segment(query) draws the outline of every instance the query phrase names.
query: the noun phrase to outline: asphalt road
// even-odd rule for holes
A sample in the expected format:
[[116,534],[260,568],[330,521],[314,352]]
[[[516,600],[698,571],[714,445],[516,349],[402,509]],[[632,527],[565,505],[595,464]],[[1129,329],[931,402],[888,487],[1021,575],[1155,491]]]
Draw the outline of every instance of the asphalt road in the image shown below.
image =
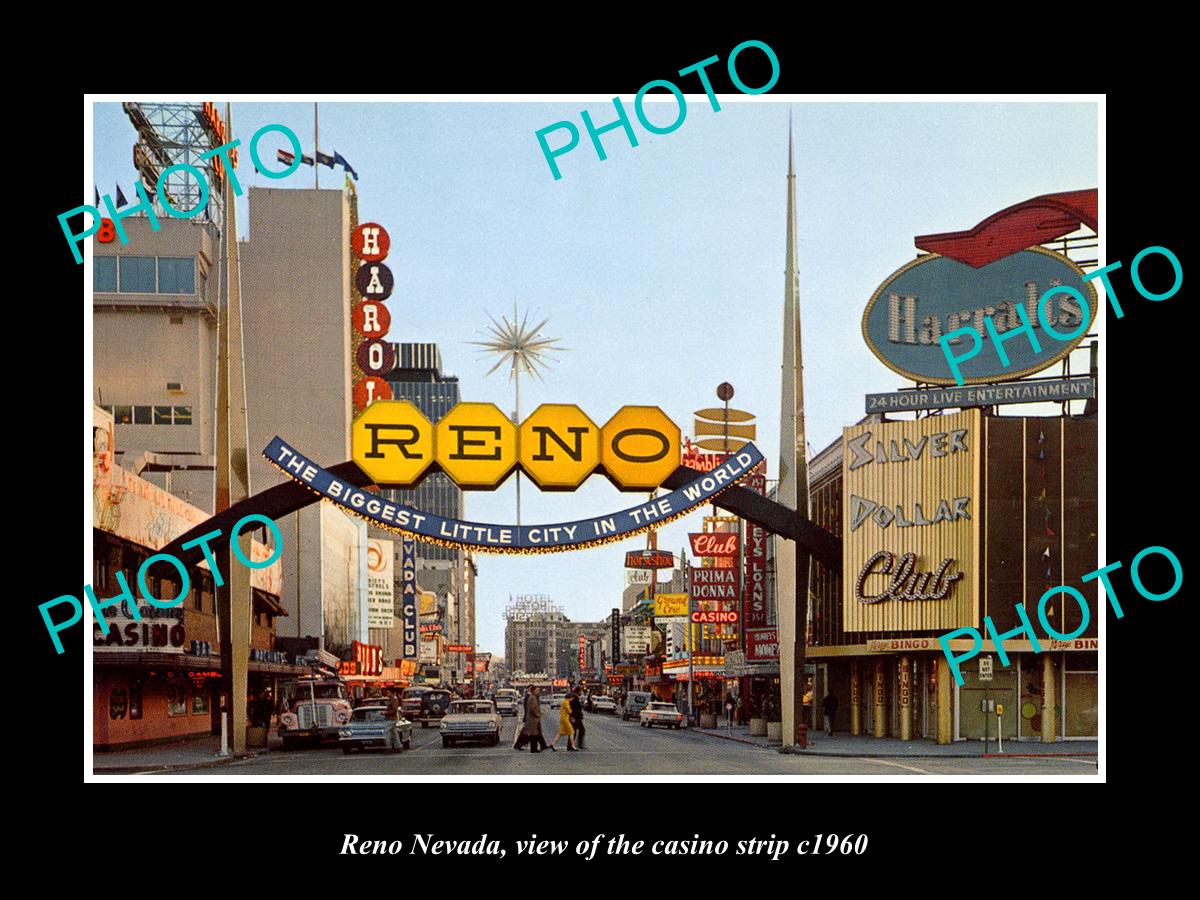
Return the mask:
[[[926,775],[1095,775],[1095,760],[1056,758],[989,759],[966,757],[902,759],[793,756],[684,729],[641,728],[636,721],[623,722],[613,715],[585,715],[586,749],[568,753],[562,738],[557,752],[530,753],[511,749],[518,721],[512,716],[503,717],[502,740],[496,748],[480,743],[443,748],[438,728],[414,726],[411,749],[398,753],[374,750],[344,755],[337,746],[272,752],[220,767],[196,770],[188,775],[235,776],[340,775],[654,775],[673,774],[696,775],[844,775],[917,776]],[[544,707],[543,730],[549,741],[557,728],[557,712]]]

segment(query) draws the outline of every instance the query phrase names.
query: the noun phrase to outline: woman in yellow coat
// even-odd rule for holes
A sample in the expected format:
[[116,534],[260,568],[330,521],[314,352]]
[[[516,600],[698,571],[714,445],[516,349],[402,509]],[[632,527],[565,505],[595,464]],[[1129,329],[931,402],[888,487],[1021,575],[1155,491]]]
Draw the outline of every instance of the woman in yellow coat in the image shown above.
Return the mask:
[[555,750],[558,739],[563,736],[567,736],[567,750],[572,751],[576,750],[572,740],[574,732],[570,716],[571,708],[569,699],[570,695],[564,697],[560,706],[559,727],[558,731],[553,741],[549,746],[551,750]]

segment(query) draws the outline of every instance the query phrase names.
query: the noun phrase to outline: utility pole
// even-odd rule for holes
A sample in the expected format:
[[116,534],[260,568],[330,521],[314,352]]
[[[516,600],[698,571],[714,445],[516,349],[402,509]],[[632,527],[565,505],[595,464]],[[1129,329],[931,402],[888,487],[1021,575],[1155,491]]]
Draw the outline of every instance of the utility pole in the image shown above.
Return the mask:
[[[219,513],[249,496],[248,439],[236,208],[232,191],[232,173],[227,173],[224,185],[226,209],[222,239],[222,274],[218,315],[218,353],[217,368],[215,513]],[[215,558],[224,575],[224,583],[216,589],[223,690],[230,731],[230,745],[234,754],[246,751],[246,718],[251,609],[250,569],[233,554],[236,546],[244,559],[251,559],[251,536],[245,530],[240,537],[232,538],[219,549]],[[231,134],[233,128],[230,104],[226,104],[225,119]]]

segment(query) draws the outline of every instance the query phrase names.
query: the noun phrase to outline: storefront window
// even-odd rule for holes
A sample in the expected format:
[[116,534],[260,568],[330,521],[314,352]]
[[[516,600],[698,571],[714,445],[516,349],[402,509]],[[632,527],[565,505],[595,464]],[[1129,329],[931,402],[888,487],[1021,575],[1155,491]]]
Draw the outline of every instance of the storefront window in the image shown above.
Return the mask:
[[209,710],[209,700],[207,692],[202,688],[194,688],[192,696],[192,715],[208,714]]
[[109,714],[111,720],[124,719],[128,711],[128,693],[125,687],[116,687],[111,690],[109,697]]
[[187,691],[186,684],[180,681],[169,681],[167,688],[167,697],[168,717],[187,716]]
[[141,682],[136,681],[131,684],[129,691],[129,718],[133,720],[142,718],[142,686]]
[[1098,678],[1097,653],[1065,653],[1063,733],[1068,737],[1092,737],[1098,735]]

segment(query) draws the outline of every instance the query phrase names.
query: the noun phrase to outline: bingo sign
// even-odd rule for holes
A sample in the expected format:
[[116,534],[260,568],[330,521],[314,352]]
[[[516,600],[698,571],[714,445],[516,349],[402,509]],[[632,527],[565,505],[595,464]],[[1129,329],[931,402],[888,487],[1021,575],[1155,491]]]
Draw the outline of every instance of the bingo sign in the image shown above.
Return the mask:
[[353,382],[354,414],[360,414],[375,400],[392,400],[391,388],[384,378],[396,365],[394,345],[385,339],[390,326],[390,314],[384,304],[394,287],[394,277],[383,261],[388,255],[390,239],[385,229],[376,223],[368,222],[356,226],[351,232],[351,250],[358,263],[354,279],[354,305],[351,318],[355,348]]

